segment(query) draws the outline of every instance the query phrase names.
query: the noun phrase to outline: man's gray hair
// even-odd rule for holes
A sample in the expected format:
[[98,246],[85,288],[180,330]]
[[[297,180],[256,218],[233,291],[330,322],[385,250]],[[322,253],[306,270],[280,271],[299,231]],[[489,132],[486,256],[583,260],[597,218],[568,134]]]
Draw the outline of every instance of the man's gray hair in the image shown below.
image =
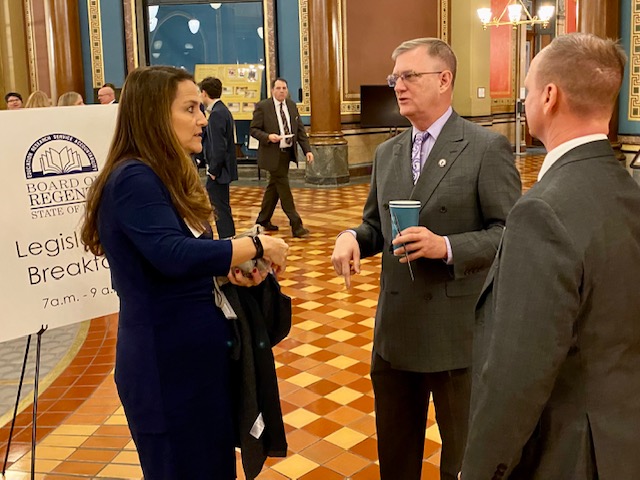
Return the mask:
[[427,54],[431,57],[441,60],[452,73],[452,85],[455,81],[457,68],[457,60],[455,54],[449,45],[445,42],[438,38],[426,37],[405,41],[394,50],[392,54],[392,60],[396,60],[398,56],[404,53],[421,47],[425,47]]

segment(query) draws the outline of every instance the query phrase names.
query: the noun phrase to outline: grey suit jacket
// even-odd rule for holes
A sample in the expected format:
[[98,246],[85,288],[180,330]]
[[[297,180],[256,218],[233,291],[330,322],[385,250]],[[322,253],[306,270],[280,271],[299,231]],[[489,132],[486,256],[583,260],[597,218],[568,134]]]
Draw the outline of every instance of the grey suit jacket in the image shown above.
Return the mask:
[[580,145],[560,158],[537,184],[517,203],[508,217],[503,242],[477,306],[477,329],[474,344],[473,386],[469,436],[463,464],[463,480],[484,480],[492,478],[551,480],[640,479],[640,292],[640,188],[616,160],[607,140]]
[[[250,135],[259,140],[258,159],[258,164],[260,168],[270,171],[275,171],[278,167],[280,155],[280,148],[279,143],[273,143],[268,140],[269,134],[273,133],[280,134],[279,125],[275,105],[272,97],[257,103],[250,126]],[[290,160],[297,163],[296,151],[297,151],[296,143],[299,144],[305,154],[311,151],[307,134],[295,103],[291,99],[287,98],[286,103],[289,112],[291,133],[294,134],[293,141],[294,139],[293,148],[289,149],[290,156]]]
[[[411,169],[411,129],[379,145],[375,155],[369,195],[364,208],[362,224],[355,229],[362,256],[367,257],[382,252],[381,290],[376,314],[374,350],[395,368],[421,372],[434,372],[470,367],[471,361],[473,306],[494,256],[508,211],[520,196],[521,186],[510,144],[505,137],[469,122],[453,113],[445,125],[426,162],[417,184],[413,185]],[[447,235],[451,243],[454,262],[450,267],[442,260],[420,259],[411,263],[416,281],[411,281],[408,267],[390,252],[391,239],[391,222],[388,206],[389,200],[416,199],[422,202],[419,223],[439,235]]]

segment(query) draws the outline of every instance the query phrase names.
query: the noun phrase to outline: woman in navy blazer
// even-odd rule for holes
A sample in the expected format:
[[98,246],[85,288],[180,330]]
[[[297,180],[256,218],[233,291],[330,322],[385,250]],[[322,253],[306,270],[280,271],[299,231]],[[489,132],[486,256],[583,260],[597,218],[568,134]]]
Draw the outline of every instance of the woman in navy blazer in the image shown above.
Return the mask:
[[213,276],[227,276],[235,285],[250,286],[261,282],[266,274],[255,269],[247,277],[236,267],[246,261],[264,256],[276,271],[284,268],[288,246],[280,239],[263,235],[232,240],[213,240],[211,231],[212,211],[208,197],[191,162],[190,155],[201,151],[201,134],[207,122],[200,108],[200,95],[192,77],[185,71],[171,67],[141,67],[130,74],[123,88],[115,133],[107,159],[88,196],[82,239],[87,249],[98,255],[106,255],[110,265],[113,285],[120,299],[119,327],[116,354],[115,380],[146,480],[167,479],[235,479],[234,428],[230,393],[229,352],[231,339],[228,322],[213,302]]

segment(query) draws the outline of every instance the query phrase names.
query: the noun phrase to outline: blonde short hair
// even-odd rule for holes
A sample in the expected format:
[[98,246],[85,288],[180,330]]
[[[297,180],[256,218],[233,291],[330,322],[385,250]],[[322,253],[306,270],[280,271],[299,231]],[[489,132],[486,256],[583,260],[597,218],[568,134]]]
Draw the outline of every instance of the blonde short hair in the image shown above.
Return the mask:
[[624,68],[627,58],[621,46],[611,39],[604,39],[592,34],[584,33],[573,33],[557,37],[541,52],[535,80],[537,84],[543,86],[553,82],[563,92],[571,109],[578,114],[590,114],[603,111],[613,111],[623,77]]

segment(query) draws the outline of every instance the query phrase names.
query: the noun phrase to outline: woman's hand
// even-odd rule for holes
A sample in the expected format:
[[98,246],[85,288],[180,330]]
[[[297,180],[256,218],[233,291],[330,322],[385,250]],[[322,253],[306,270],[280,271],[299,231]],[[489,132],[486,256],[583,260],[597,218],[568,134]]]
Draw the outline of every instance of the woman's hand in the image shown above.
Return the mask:
[[267,270],[261,271],[257,268],[255,268],[247,275],[238,268],[234,266],[229,272],[227,277],[232,284],[239,286],[246,287],[250,287],[255,286],[259,284],[265,279],[269,272]]
[[286,262],[289,246],[280,238],[267,235],[259,235],[259,238],[263,246],[264,254],[264,258],[271,266],[274,273],[277,274],[285,270],[286,266]]

